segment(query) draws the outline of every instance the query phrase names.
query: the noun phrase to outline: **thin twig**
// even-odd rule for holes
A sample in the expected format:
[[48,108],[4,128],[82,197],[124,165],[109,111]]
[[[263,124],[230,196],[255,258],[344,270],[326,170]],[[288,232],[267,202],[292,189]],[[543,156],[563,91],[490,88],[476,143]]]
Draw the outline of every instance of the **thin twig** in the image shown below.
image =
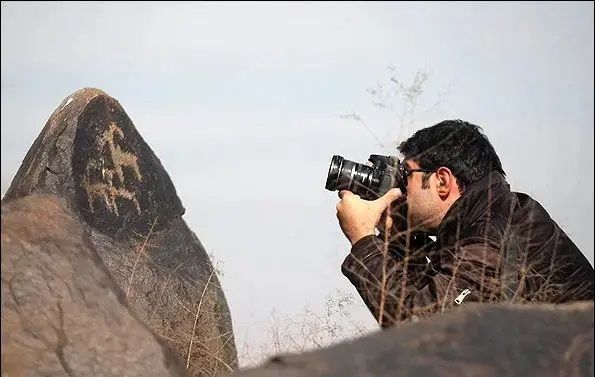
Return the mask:
[[190,360],[193,342],[194,340],[195,331],[200,311],[204,296],[206,292],[213,275],[215,271],[215,269],[213,268],[205,285],[199,301],[197,310],[193,327],[190,340],[187,358],[186,367],[188,370],[189,366]]
[[[384,310],[386,295],[387,273],[386,273],[389,244],[390,230],[388,227],[391,217],[390,208],[390,204],[386,210],[386,217],[384,226],[385,230],[384,235],[383,255],[382,266],[382,273],[381,286],[379,311],[378,318],[378,323],[381,327],[383,323]],[[392,229],[392,223],[391,226]]]
[[137,265],[141,255],[144,254],[144,250],[148,241],[148,240],[152,233],[154,227],[156,223],[159,216],[160,215],[157,215],[145,239],[141,248],[140,248],[135,261],[127,289],[125,297],[128,298],[133,279]]

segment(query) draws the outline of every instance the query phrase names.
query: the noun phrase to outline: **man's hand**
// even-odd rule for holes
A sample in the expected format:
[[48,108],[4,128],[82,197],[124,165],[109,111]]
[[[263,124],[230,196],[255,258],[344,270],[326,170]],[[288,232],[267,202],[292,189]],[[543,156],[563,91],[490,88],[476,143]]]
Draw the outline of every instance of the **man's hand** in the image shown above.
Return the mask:
[[[384,196],[373,201],[362,200],[360,196],[356,195],[349,191],[343,190],[338,193],[341,199],[336,206],[337,214],[341,229],[352,245],[365,236],[375,234],[375,228],[379,223],[383,214],[390,206],[390,204],[402,196],[401,191],[395,188],[386,193]],[[390,221],[390,216],[385,216],[386,222]],[[385,227],[390,226],[390,224],[381,224]]]

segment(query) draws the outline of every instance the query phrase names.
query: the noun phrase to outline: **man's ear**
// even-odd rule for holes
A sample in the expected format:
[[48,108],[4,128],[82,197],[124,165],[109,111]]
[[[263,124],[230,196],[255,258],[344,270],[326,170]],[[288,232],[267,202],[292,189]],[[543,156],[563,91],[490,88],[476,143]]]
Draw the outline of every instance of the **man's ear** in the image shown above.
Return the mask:
[[436,184],[437,192],[441,199],[445,200],[450,196],[451,192],[456,193],[458,192],[458,188],[455,177],[450,170],[446,167],[440,167],[436,172]]

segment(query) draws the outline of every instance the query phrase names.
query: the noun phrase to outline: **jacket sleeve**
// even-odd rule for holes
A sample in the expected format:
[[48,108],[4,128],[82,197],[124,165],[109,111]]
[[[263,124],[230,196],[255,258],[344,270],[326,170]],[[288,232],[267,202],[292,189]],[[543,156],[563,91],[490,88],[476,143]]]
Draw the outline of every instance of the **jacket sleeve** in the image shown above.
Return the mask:
[[383,328],[404,320],[431,315],[457,305],[454,300],[458,298],[465,302],[498,301],[501,295],[502,286],[497,278],[499,274],[499,253],[490,246],[478,243],[466,245],[455,250],[429,251],[425,248],[406,247],[402,244],[385,242],[380,236],[368,235],[353,245],[351,252],[345,259],[342,265],[342,272],[355,287],[369,309]]

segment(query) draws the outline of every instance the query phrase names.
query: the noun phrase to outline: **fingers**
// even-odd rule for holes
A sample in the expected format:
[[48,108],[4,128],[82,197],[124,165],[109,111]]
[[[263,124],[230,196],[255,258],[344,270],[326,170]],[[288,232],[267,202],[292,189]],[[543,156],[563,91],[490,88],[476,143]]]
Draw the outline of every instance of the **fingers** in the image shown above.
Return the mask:
[[[395,188],[390,190],[383,196],[377,199],[376,201],[381,203],[382,205],[387,206],[402,196],[401,189]],[[344,199],[348,197],[353,196],[360,199],[360,195],[356,195],[352,192],[348,190],[341,190],[337,193],[340,199]]]
[[402,195],[401,190],[397,188],[392,188],[394,189],[389,190],[385,195],[378,199],[377,199],[383,206],[387,207],[393,202],[403,196]]
[[339,198],[342,199],[343,199],[345,195],[349,195],[349,194],[353,195],[353,193],[347,190],[340,190],[338,194]]
[[[391,216],[387,216],[385,215],[381,222],[383,226],[385,231],[387,230],[391,230],[393,226],[393,220]],[[385,211],[384,213],[386,213]]]
[[340,190],[339,193],[339,197],[341,200],[337,203],[336,207],[337,211],[340,211],[343,206],[345,206],[345,201],[352,203],[357,200],[361,200],[361,197],[348,190]]
[[352,196],[358,198],[360,198],[360,196],[355,194],[352,192],[348,190],[340,190],[338,194],[340,199],[344,199],[344,198]]
[[378,222],[377,227],[380,231],[385,232],[388,230],[392,229],[393,220],[392,219],[388,211],[386,210],[384,211],[383,211]]

